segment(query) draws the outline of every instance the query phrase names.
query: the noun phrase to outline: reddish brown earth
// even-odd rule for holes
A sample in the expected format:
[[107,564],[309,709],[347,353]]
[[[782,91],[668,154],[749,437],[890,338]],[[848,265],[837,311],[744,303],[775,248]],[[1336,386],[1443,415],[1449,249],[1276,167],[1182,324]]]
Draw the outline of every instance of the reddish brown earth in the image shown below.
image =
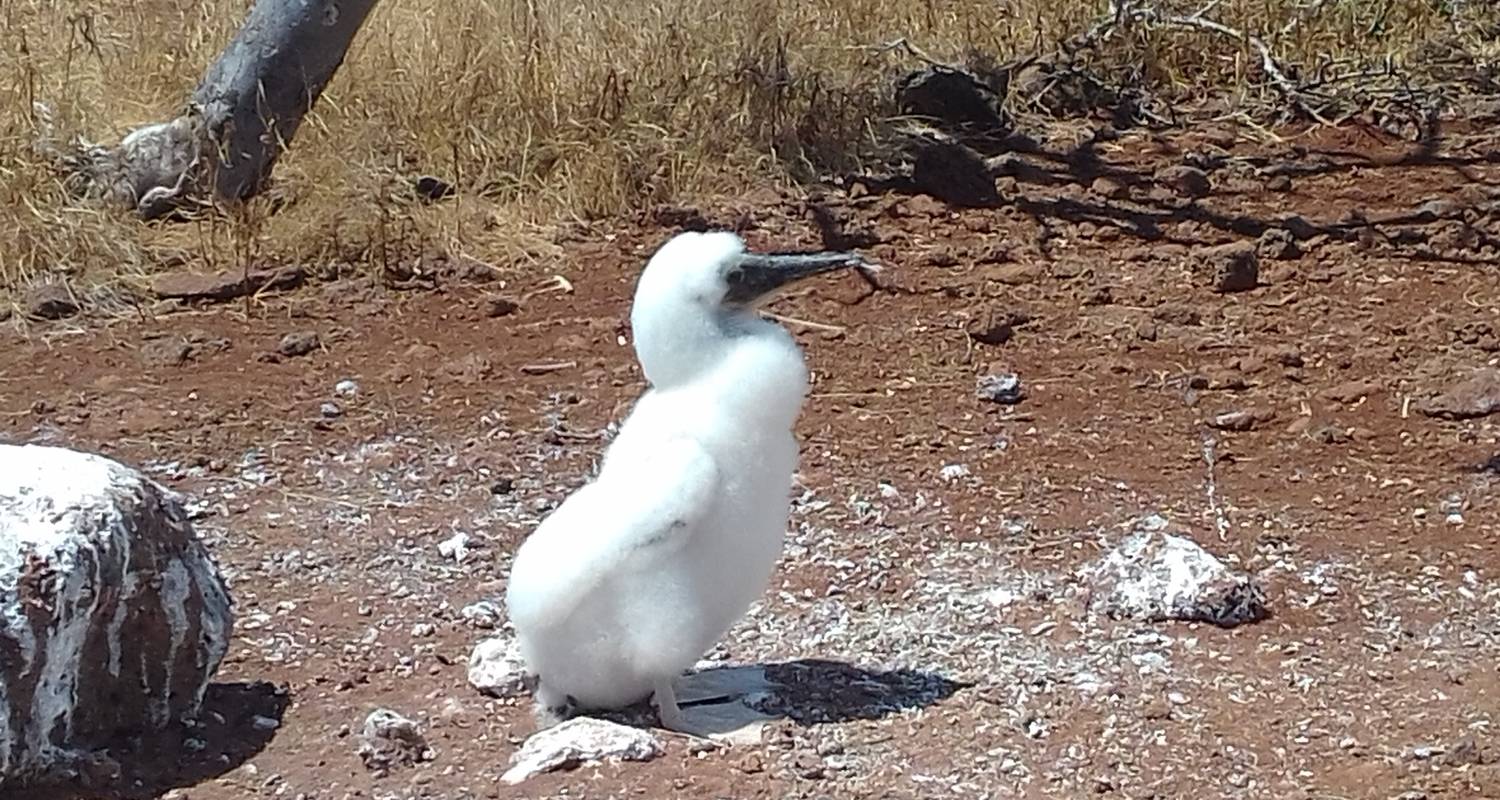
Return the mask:
[[[817,217],[834,219],[885,267],[878,293],[851,275],[808,286],[770,310],[838,330],[796,326],[816,379],[800,428],[805,452],[787,557],[766,600],[720,649],[728,661],[774,663],[792,719],[775,724],[763,745],[700,753],[669,735],[667,755],[649,763],[590,765],[509,787],[497,779],[534,725],[528,706],[479,696],[464,679],[469,648],[488,633],[459,618],[461,607],[501,595],[510,553],[547,510],[583,480],[643,383],[628,345],[629,296],[644,258],[690,214],[666,209],[643,222],[559,234],[560,257],[523,276],[403,292],[356,278],[222,306],[161,306],[151,319],[38,324],[0,334],[0,439],[94,448],[146,469],[193,501],[200,529],[231,580],[240,620],[209,720],[183,755],[157,742],[120,755],[140,782],[122,795],[184,798],[609,797],[1083,797],[1500,798],[1499,415],[1444,420],[1421,412],[1500,355],[1500,151],[1481,135],[1453,138],[1436,158],[1354,128],[1257,144],[1217,131],[1172,138],[1126,137],[1096,150],[1109,180],[1034,156],[1002,182],[999,208],[953,209],[927,197],[828,193],[815,215],[805,199],[766,191],[700,208],[709,223],[740,226],[755,248],[822,247]],[[1098,557],[1151,511],[1268,587],[1273,617],[1231,630],[1191,624],[1109,622],[1084,615],[1072,570]],[[1300,254],[1262,258],[1259,285],[1245,292],[1214,292],[1209,245],[1250,240],[1286,213],[1304,217]],[[355,753],[363,717],[382,706],[419,720],[436,754],[432,761],[373,774]],[[1214,191],[1195,202],[1151,182],[1158,167],[1207,162]],[[1019,374],[1027,397],[1013,408],[976,400],[975,379],[994,370]],[[304,356],[268,356],[289,332],[316,332],[319,343]],[[437,551],[457,531],[470,535],[472,552],[461,564]],[[517,301],[513,313],[490,316],[493,297]],[[358,382],[357,397],[335,395],[343,379]]]

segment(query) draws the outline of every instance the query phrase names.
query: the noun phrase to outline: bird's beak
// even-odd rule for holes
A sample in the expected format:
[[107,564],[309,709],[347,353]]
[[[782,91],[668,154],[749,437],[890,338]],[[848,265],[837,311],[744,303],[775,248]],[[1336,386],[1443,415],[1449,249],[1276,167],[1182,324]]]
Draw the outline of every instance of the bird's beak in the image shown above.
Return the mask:
[[811,276],[840,269],[854,267],[869,268],[859,254],[842,252],[800,254],[764,254],[746,253],[740,256],[736,269],[727,276],[728,289],[724,302],[739,305],[752,305],[771,296],[776,290]]

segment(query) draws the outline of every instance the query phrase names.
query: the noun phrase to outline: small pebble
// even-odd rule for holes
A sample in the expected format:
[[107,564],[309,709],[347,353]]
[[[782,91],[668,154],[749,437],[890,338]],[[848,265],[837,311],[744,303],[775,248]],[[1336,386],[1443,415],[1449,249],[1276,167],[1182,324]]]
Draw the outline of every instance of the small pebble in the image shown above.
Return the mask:
[[939,477],[945,481],[953,481],[970,475],[971,473],[968,467],[962,464],[950,464],[942,467],[939,473]]
[[1013,405],[1024,399],[1025,393],[1018,376],[1012,373],[999,373],[980,377],[977,382],[976,389],[976,396],[980,399],[1002,404]]
[[457,531],[453,536],[437,545],[437,549],[440,555],[445,558],[450,558],[459,563],[463,563],[468,557],[470,537],[465,533]]
[[479,628],[493,628],[498,626],[502,619],[502,612],[500,607],[494,602],[483,600],[464,607],[460,612],[460,617]]

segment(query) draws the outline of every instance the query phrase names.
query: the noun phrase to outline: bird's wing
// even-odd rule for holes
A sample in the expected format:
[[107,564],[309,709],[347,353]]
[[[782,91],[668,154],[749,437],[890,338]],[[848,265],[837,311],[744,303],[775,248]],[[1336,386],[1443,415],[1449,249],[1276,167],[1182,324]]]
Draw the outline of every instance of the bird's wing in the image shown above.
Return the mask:
[[561,621],[613,571],[658,557],[679,548],[692,537],[720,494],[723,479],[717,462],[696,441],[676,437],[655,445],[648,454],[614,462],[595,482],[574,493],[536,529],[519,551],[506,594],[512,617],[525,616],[535,625]]

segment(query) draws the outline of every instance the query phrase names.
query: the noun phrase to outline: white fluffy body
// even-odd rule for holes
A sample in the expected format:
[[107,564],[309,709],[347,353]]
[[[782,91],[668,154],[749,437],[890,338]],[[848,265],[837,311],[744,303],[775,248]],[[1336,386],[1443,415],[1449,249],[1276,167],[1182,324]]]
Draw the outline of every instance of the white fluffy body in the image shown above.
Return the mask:
[[639,280],[631,317],[636,351],[651,386],[639,400],[605,454],[598,477],[565,500],[518,549],[507,589],[507,605],[528,670],[538,677],[537,700],[542,707],[621,708],[654,694],[664,720],[675,710],[670,682],[697,661],[764,591],[783,544],[798,448],[792,429],[806,395],[808,374],[800,351],[788,332],[747,308],[725,307],[726,275],[744,249],[739,237],[726,233],[684,233],[669,241],[651,258]]

